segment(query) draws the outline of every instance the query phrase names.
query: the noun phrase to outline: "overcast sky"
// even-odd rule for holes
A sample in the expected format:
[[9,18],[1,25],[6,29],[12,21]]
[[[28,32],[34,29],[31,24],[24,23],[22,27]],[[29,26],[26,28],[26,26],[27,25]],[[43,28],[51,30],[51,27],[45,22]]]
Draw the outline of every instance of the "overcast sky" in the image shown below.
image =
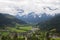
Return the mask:
[[[48,14],[60,13],[60,0],[0,0],[0,13],[7,13],[13,15],[17,14],[19,11],[16,10],[21,9],[25,10],[24,11],[23,15],[29,14],[27,13],[34,11],[32,12],[36,12],[36,14],[44,13],[44,12]],[[49,6],[50,8],[53,10],[49,10]]]

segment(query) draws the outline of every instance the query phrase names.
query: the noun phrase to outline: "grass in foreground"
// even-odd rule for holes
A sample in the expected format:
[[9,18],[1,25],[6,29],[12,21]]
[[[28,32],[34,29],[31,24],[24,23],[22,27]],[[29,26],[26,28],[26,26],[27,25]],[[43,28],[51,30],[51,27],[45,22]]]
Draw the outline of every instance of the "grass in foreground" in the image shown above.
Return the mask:
[[60,38],[51,38],[51,40],[60,40]]

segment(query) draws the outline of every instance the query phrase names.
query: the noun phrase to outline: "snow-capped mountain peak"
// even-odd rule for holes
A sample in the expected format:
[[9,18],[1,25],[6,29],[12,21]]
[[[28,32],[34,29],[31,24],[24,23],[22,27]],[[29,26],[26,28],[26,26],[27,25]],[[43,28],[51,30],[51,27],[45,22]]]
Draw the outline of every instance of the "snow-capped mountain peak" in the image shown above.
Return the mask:
[[21,19],[27,22],[28,23],[36,23],[40,22],[44,20],[48,20],[51,16],[51,15],[44,13],[40,13],[39,15],[34,12],[30,12],[26,15],[21,15],[23,16],[18,15],[17,18]]

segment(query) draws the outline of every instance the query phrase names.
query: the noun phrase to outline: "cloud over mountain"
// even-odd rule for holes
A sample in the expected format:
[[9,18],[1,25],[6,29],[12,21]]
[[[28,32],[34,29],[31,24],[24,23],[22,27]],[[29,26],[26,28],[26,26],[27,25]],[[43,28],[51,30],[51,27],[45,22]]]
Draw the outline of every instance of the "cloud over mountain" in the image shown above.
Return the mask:
[[[32,12],[36,12],[36,14],[44,13],[51,14],[51,15],[55,13],[60,13],[60,0],[0,0],[0,12],[3,13],[7,13],[13,15],[17,15],[15,14],[20,13],[21,10],[19,9],[23,9],[24,11],[23,15],[27,15],[28,13],[29,12],[34,11]],[[50,9],[51,9],[51,10],[50,11]],[[54,11],[54,9],[55,9],[55,10]],[[17,12],[17,10],[18,10],[18,11]]]

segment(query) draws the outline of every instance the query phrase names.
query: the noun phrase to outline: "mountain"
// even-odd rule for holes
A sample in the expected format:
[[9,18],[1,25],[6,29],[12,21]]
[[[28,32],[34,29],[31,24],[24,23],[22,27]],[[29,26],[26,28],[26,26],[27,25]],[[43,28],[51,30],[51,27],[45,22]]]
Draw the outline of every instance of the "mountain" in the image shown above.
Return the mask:
[[44,13],[41,14],[41,12],[39,15],[34,12],[31,12],[26,15],[21,16],[17,15],[17,18],[21,19],[28,23],[32,24],[36,24],[40,22],[45,21],[51,18],[52,16],[48,14]]
[[60,14],[57,14],[54,16],[49,20],[42,22],[37,24],[37,27],[38,25],[40,29],[43,30],[48,31],[54,29],[56,29],[57,32],[60,32]]
[[16,18],[16,17],[8,14],[4,14],[0,13],[0,27],[6,27],[4,26],[8,27],[6,26],[11,27],[17,26],[15,25],[17,24],[26,24],[26,22]]

